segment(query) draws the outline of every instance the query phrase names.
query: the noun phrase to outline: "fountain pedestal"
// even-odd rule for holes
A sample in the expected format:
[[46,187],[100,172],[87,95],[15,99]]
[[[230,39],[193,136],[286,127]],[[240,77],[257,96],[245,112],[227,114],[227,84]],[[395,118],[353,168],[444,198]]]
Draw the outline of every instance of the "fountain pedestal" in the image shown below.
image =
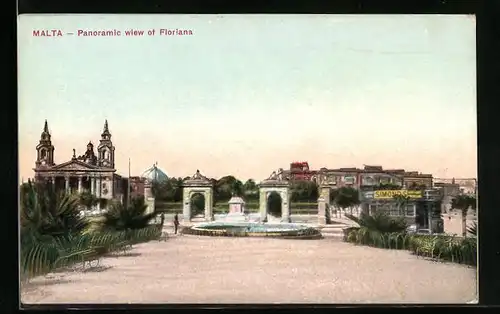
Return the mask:
[[225,220],[226,221],[241,222],[248,221],[248,217],[244,214],[244,206],[245,202],[242,198],[237,196],[233,196],[229,201],[228,203],[229,207],[229,213],[226,215]]

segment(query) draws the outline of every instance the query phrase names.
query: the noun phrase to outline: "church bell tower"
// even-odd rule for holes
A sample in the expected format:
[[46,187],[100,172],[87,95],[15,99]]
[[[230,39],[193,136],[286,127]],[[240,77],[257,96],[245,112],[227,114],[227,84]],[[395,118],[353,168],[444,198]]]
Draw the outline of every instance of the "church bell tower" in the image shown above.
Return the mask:
[[111,133],[109,132],[108,123],[106,119],[105,121],[104,128],[99,145],[97,149],[98,153],[98,165],[102,167],[110,168],[114,169],[115,163],[114,157],[115,148],[112,143],[111,138]]
[[44,128],[38,145],[36,147],[37,155],[37,159],[35,163],[36,168],[43,166],[54,166],[54,147],[51,142],[51,135],[49,131],[48,126],[47,120],[45,120]]

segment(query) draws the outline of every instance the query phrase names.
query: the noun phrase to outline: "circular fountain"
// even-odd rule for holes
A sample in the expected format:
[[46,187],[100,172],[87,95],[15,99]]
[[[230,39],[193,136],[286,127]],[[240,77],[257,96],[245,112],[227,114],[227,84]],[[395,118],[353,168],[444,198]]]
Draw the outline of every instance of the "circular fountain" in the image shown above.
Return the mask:
[[186,234],[202,236],[218,236],[241,237],[267,237],[293,239],[318,239],[322,238],[320,231],[314,228],[305,225],[289,223],[267,223],[245,222],[236,222],[216,221],[214,222],[202,223],[189,227],[183,229],[181,233]]

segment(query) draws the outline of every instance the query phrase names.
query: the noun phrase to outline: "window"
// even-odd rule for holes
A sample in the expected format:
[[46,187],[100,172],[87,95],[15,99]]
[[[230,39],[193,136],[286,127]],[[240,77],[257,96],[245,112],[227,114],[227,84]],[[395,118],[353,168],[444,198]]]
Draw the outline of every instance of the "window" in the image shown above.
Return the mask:
[[400,216],[400,210],[399,206],[398,206],[394,204],[392,205],[387,206],[389,207],[389,215],[392,216]]
[[411,216],[411,217],[415,216],[415,205],[406,205],[405,211],[405,215],[407,216]]
[[391,207],[386,204],[379,204],[377,207],[377,212],[384,213],[388,215],[391,215]]

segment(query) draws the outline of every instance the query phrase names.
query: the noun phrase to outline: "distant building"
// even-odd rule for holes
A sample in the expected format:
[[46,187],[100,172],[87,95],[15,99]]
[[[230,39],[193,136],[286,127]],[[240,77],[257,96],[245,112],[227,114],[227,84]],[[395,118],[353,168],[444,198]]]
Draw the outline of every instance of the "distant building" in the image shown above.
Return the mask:
[[431,174],[423,174],[416,171],[410,171],[404,173],[404,184],[406,188],[419,187],[431,188],[433,185],[433,175]]
[[283,176],[288,179],[294,181],[308,181],[312,180],[317,171],[310,170],[308,162],[291,162],[289,170],[284,170],[283,172]]
[[162,170],[158,167],[158,163],[154,163],[153,166],[147,169],[142,173],[141,178],[149,180],[151,182],[165,182],[169,179],[167,174]]
[[115,148],[111,140],[111,134],[108,127],[108,122],[105,121],[104,128],[97,149],[97,155],[94,151],[94,146],[91,141],[86,145],[86,150],[83,155],[76,156],[76,151],[74,148],[71,160],[58,164],[54,161],[54,154],[55,148],[52,143],[47,121],[46,120],[44,126],[39,143],[36,147],[37,155],[34,169],[36,182],[46,182],[55,185],[56,189],[68,192],[88,192],[100,199],[116,199],[121,200],[126,190],[122,176],[116,174],[115,163]]
[[308,162],[294,162],[290,164],[290,169],[283,172],[285,178],[292,180],[310,180],[320,182],[331,185],[333,187],[351,186],[358,189],[370,189],[379,186],[390,185],[396,187],[411,189],[430,189],[433,185],[433,176],[430,174],[423,174],[416,171],[406,171],[403,169],[385,169],[381,166],[375,165],[366,165],[362,168],[353,167],[337,168],[334,169],[322,168],[318,170],[311,170],[309,166]]
[[145,180],[139,176],[132,176],[129,178],[130,182],[130,192],[131,192],[130,196],[133,198],[144,196],[144,192]]
[[[440,191],[435,189],[419,190],[410,190],[402,189],[400,190],[387,190],[361,191],[360,195],[361,207],[362,211],[371,215],[377,212],[383,212],[394,217],[403,217],[410,226],[414,226],[418,230],[425,229],[433,232],[440,233],[444,231],[443,219],[441,217],[443,197]],[[400,203],[394,197],[398,195],[406,196],[408,198],[406,202]]]
[[458,193],[462,194],[471,195],[475,195],[477,192],[477,179],[473,178],[436,178],[434,179],[435,185],[458,186]]
[[434,188],[441,190],[443,195],[442,209],[442,213],[451,211],[451,203],[453,199],[459,195],[470,195],[475,196],[477,189],[477,182],[475,178],[467,179],[456,179],[454,178],[450,179],[436,178],[434,184]]

